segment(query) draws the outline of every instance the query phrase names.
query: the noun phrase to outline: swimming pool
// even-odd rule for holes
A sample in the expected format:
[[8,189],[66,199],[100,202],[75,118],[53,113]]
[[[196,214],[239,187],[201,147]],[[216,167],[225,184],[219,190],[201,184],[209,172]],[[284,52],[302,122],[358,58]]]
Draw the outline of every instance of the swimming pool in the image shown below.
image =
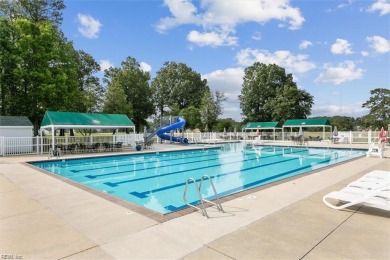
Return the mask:
[[[366,155],[364,150],[316,148],[296,147],[264,146],[247,146],[241,142],[233,144],[226,144],[218,148],[142,154],[121,155],[79,159],[66,159],[55,161],[33,162],[31,164],[86,186],[100,191],[163,214],[173,212],[187,207],[183,200],[184,187],[188,178],[192,178],[199,181],[204,174],[210,176],[220,197],[228,195],[301,174],[337,163]],[[202,196],[209,199],[214,199],[214,193],[209,182],[204,182],[202,189]],[[195,204],[199,202],[195,187],[191,189],[190,184],[187,195],[187,201]]]

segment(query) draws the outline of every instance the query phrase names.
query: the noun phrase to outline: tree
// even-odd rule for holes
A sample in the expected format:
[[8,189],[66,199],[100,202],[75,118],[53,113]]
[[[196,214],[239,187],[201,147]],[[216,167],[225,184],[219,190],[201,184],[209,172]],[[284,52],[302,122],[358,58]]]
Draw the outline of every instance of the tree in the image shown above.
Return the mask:
[[98,78],[94,74],[101,68],[90,55],[82,51],[76,51],[72,43],[67,40],[59,28],[62,18],[61,10],[65,8],[62,0],[0,0],[0,24],[0,102],[2,115],[27,115],[34,125],[34,131],[36,135],[43,115],[47,110],[92,112],[101,111],[103,89]]
[[[221,132],[225,130],[231,132],[233,132],[236,125],[236,123],[233,119],[229,118],[225,118],[227,119],[219,119],[216,125],[215,129],[217,132]],[[237,128],[236,129],[237,131]]]
[[240,105],[244,117],[244,121],[284,121],[289,118],[294,117],[305,118],[310,114],[310,110],[313,103],[313,97],[307,92],[302,90],[298,90],[291,74],[286,74],[284,69],[274,64],[267,65],[257,62],[245,69],[245,73],[241,95],[239,95]]
[[298,89],[292,79],[291,73],[287,78],[287,83],[284,87],[276,89],[276,96],[268,100],[264,106],[265,111],[271,111],[271,121],[279,121],[282,125],[286,119],[293,118],[299,118],[303,119],[308,117],[307,116],[311,114],[311,108],[313,104],[313,97],[309,93],[304,90]]
[[[27,115],[34,125],[34,133],[37,134],[40,122],[46,110],[61,110],[65,109],[73,111],[77,108],[77,102],[80,98],[80,94],[76,77],[77,65],[69,54],[69,48],[72,48],[71,44],[63,42],[55,27],[49,22],[45,22],[33,23],[25,19],[18,19],[11,23],[7,21],[7,25],[12,28],[8,31],[12,31],[11,40],[13,47],[4,52],[6,56],[1,58],[1,69],[3,76],[1,76],[1,97],[5,99],[0,102],[6,106],[1,112],[7,115]],[[7,75],[12,73],[11,80],[3,79]],[[13,63],[7,62],[9,58]]]
[[337,126],[338,131],[350,131],[354,130],[355,126],[355,119],[351,117],[341,116],[334,116],[328,119],[330,120],[332,127]]
[[367,122],[370,126],[378,128],[389,125],[390,123],[390,89],[384,88],[378,88],[370,91],[371,96],[368,101],[362,104],[362,108],[369,108],[369,117],[366,117]]
[[0,17],[0,82],[0,115],[7,115],[8,111],[10,111],[10,106],[11,96],[15,95],[17,94],[16,83],[16,77],[13,72],[17,67],[17,59],[15,41],[16,30],[15,29],[10,22]]
[[222,104],[226,99],[224,95],[224,93],[217,91],[214,93],[213,93],[209,91],[205,92],[202,98],[202,102],[200,110],[201,118],[201,120],[204,126],[205,131],[212,131],[214,127],[217,122],[218,118],[222,113]]
[[61,25],[63,19],[61,11],[65,8],[64,0],[0,0],[0,14],[2,13],[5,18],[12,21],[19,19],[26,19],[34,23],[50,21],[51,22],[58,26]]
[[190,106],[186,108],[185,108],[180,111],[179,116],[181,116],[185,118],[186,122],[186,128],[193,129],[197,128],[201,128],[201,123],[202,125],[201,118],[201,117],[199,109],[194,107],[195,106]]
[[108,90],[106,96],[106,101],[104,105],[103,111],[106,113],[115,114],[121,114],[132,115],[132,111],[133,111],[131,104],[128,103],[126,99],[126,95],[124,89],[118,84],[115,83],[117,82],[113,82],[108,86]]
[[198,108],[201,104],[201,100],[205,91],[208,91],[207,80],[202,80],[200,74],[195,72],[189,67],[183,63],[165,62],[163,67],[157,72],[157,76],[153,80],[151,84],[153,95],[154,104],[162,116],[167,107],[171,110],[175,108],[180,111],[182,109],[191,106]]
[[78,65],[77,77],[79,84],[79,88],[82,94],[82,98],[80,100],[79,111],[88,112],[99,112],[102,110],[103,102],[104,90],[100,83],[100,79],[94,75],[100,70],[100,66],[94,59],[91,55],[81,50],[76,52],[75,53],[75,59]]
[[[139,132],[142,127],[147,125],[146,119],[155,112],[152,100],[152,94],[148,82],[150,79],[150,74],[140,69],[140,65],[133,57],[128,57],[125,61],[121,63],[121,68],[112,68],[105,70],[104,81],[107,85],[108,89],[105,106],[106,111],[116,111],[119,113],[127,114],[133,121],[136,127],[136,131]],[[123,92],[127,105],[123,105],[121,99],[119,102],[111,97],[118,97]],[[122,92],[117,88],[120,88],[124,91]]]

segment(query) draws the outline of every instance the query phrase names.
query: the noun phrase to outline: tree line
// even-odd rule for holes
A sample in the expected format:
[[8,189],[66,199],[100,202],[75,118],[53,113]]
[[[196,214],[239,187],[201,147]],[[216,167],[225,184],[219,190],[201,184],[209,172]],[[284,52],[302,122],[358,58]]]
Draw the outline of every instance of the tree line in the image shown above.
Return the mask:
[[[245,122],[278,121],[282,123],[288,119],[309,117],[314,103],[313,95],[298,88],[291,74],[286,74],[285,69],[273,64],[268,65],[257,62],[246,68],[239,100],[244,122],[236,122],[231,119],[219,119],[223,112],[222,104],[227,99],[222,91],[211,91],[206,79],[202,79],[200,74],[184,63],[165,62],[153,79],[149,72],[142,70],[137,60],[129,55],[119,67],[106,69],[102,81],[96,76],[101,68],[92,56],[84,51],[75,49],[73,43],[66,38],[60,28],[62,21],[62,10],[66,8],[63,0],[0,0],[0,115],[26,116],[33,122],[36,135],[45,111],[96,112],[126,114],[134,123],[138,132],[145,126],[149,126],[151,117],[157,122],[161,116],[178,115],[185,117],[187,123],[186,127],[192,129],[198,128],[205,131],[216,131],[240,129]],[[373,89],[371,93],[371,98],[361,106],[371,109],[370,114],[364,117],[356,119],[344,117],[335,117],[331,122],[336,124],[339,130],[354,130],[350,128],[385,125],[390,123],[390,89]]]

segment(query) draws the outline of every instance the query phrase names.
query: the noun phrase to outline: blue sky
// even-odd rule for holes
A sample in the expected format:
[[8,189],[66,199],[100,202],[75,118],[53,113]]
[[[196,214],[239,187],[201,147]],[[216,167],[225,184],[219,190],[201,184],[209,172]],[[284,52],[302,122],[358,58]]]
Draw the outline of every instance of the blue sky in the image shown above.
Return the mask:
[[288,1],[284,0],[140,0],[65,0],[66,8],[63,13],[64,18],[62,28],[67,38],[74,42],[74,46],[91,54],[104,70],[111,66],[116,67],[129,56],[135,58],[144,70],[149,71],[153,78],[166,61],[183,62],[207,79],[211,90],[223,91],[228,99],[223,105],[225,111],[221,118],[231,118],[241,121],[238,97],[241,91],[244,69],[257,61],[268,64],[274,63],[286,69],[286,73],[292,73],[299,88],[304,89],[314,96],[314,103],[311,116],[344,116],[359,117],[369,113],[360,106],[370,98],[370,90],[377,88],[390,88],[390,0],[310,0]]

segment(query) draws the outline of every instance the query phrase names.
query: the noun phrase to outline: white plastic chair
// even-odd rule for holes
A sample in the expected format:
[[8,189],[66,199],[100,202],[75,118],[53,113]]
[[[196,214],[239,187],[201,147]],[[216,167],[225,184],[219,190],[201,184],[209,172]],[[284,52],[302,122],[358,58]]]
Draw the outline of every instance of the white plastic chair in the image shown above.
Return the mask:
[[369,157],[374,156],[380,156],[378,157],[383,158],[384,156],[384,144],[381,139],[377,142],[374,142],[370,144],[369,148],[366,154],[368,158]]

